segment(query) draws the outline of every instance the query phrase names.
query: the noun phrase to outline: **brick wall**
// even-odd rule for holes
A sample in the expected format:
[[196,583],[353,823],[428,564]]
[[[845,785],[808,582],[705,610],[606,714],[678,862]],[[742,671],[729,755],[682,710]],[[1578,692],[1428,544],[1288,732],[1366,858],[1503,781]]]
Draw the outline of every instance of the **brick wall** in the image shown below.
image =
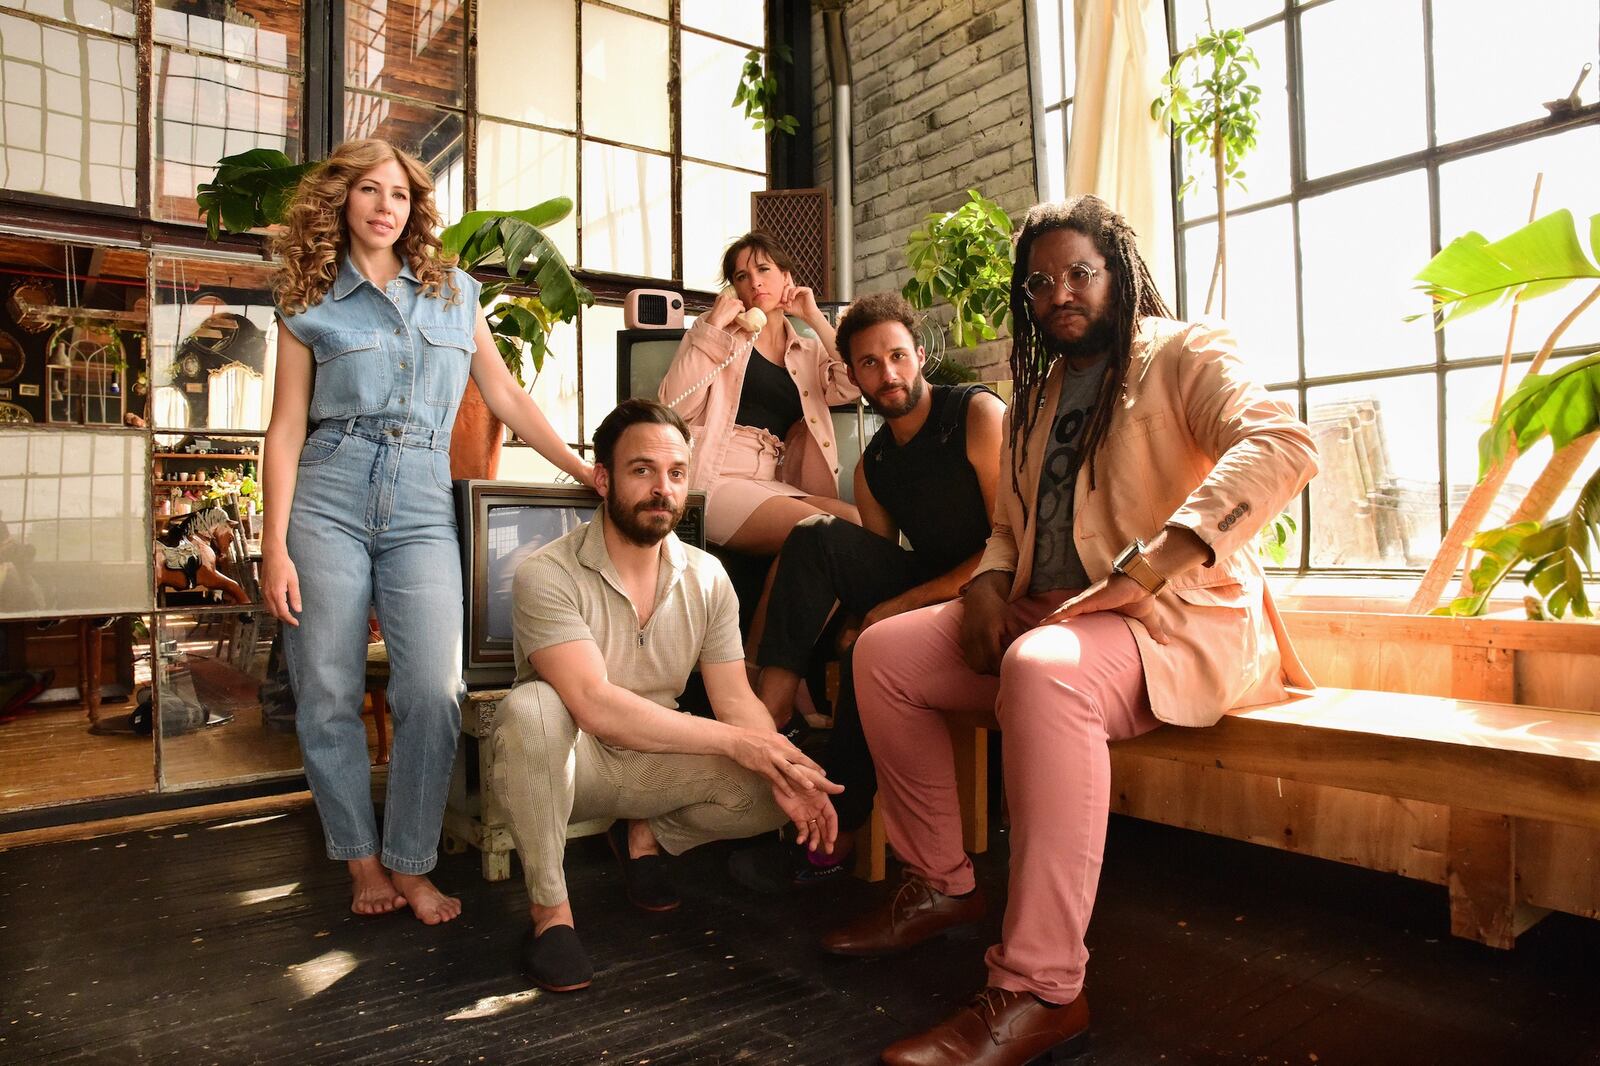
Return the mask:
[[[950,210],[966,200],[966,189],[975,188],[1002,206],[1016,221],[1036,199],[1034,146],[1023,0],[850,0],[845,15],[853,80],[855,293],[897,289],[911,277],[904,257],[905,238],[929,212]],[[823,17],[813,14],[817,182],[833,190],[832,94],[828,83]],[[1003,376],[1007,346],[1002,340],[959,355],[987,377]]]

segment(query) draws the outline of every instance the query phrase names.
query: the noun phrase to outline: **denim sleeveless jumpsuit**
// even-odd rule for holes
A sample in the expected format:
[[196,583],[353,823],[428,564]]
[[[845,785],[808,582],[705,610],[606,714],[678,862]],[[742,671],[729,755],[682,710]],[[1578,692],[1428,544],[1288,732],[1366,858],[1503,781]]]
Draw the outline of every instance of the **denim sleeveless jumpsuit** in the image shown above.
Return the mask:
[[373,285],[346,256],[333,286],[318,304],[282,321],[313,352],[315,372],[309,415],[311,426],[300,457],[286,544],[298,573],[302,603],[298,627],[283,627],[288,666],[298,705],[297,726],[304,766],[323,823],[329,858],[350,859],[380,854],[362,710],[369,604],[375,605],[391,663],[388,699],[394,725],[381,846],[382,864],[401,873],[422,874],[433,868],[460,721],[462,612],[462,577],[448,456],[451,428],[470,371],[480,284],[459,269],[451,272],[458,296],[425,296],[409,264],[386,288]]

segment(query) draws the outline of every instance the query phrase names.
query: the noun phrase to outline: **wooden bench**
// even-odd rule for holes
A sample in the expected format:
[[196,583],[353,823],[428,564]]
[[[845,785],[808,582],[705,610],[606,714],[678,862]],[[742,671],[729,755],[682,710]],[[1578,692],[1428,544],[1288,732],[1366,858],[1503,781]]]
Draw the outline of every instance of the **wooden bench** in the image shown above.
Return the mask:
[[[1290,611],[1290,629],[1314,676],[1329,682],[1421,688],[1422,692],[1327,687],[1284,703],[1236,711],[1206,730],[1170,727],[1112,746],[1114,812],[1391,872],[1448,886],[1453,933],[1501,948],[1550,909],[1600,918],[1600,642],[1600,627],[1590,625]],[[997,727],[991,715],[952,719],[967,847],[977,852],[987,847],[987,730]],[[1564,706],[1529,705],[1541,695]]]

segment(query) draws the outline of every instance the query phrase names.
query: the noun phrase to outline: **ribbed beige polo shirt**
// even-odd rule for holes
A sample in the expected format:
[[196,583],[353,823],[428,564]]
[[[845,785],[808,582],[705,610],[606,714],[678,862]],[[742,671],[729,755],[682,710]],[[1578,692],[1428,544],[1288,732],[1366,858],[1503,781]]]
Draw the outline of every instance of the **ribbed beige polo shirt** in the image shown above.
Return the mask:
[[601,651],[609,681],[667,708],[675,709],[689,675],[699,663],[714,664],[743,658],[737,597],[721,563],[702,550],[682,543],[673,533],[664,538],[655,610],[643,627],[608,554],[603,532],[604,510],[602,506],[592,520],[542,548],[519,564],[513,582],[513,652],[517,666],[517,684],[540,678],[527,657],[534,651],[577,640],[592,640]]

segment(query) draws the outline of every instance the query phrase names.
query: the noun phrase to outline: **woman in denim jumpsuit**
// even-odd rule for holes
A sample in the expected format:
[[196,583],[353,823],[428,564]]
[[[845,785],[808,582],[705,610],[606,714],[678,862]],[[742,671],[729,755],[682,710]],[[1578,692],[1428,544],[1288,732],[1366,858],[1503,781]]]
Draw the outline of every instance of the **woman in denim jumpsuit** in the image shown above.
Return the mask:
[[[283,623],[304,765],[324,828],[328,857],[350,864],[355,913],[378,914],[406,906],[430,925],[459,915],[459,901],[438,892],[426,875],[433,868],[460,721],[462,604],[461,570],[448,453],[455,413],[470,373],[491,411],[558,467],[589,483],[592,469],[566,446],[503,365],[478,305],[479,282],[439,260],[429,175],[416,160],[381,140],[342,145],[299,188],[278,245],[284,261],[278,284],[280,335],[272,417],[266,440],[264,470],[269,501],[263,544],[263,587],[269,608]],[[369,605],[376,608],[390,658],[389,706],[395,723],[381,842],[370,796],[369,758],[362,709]]]

